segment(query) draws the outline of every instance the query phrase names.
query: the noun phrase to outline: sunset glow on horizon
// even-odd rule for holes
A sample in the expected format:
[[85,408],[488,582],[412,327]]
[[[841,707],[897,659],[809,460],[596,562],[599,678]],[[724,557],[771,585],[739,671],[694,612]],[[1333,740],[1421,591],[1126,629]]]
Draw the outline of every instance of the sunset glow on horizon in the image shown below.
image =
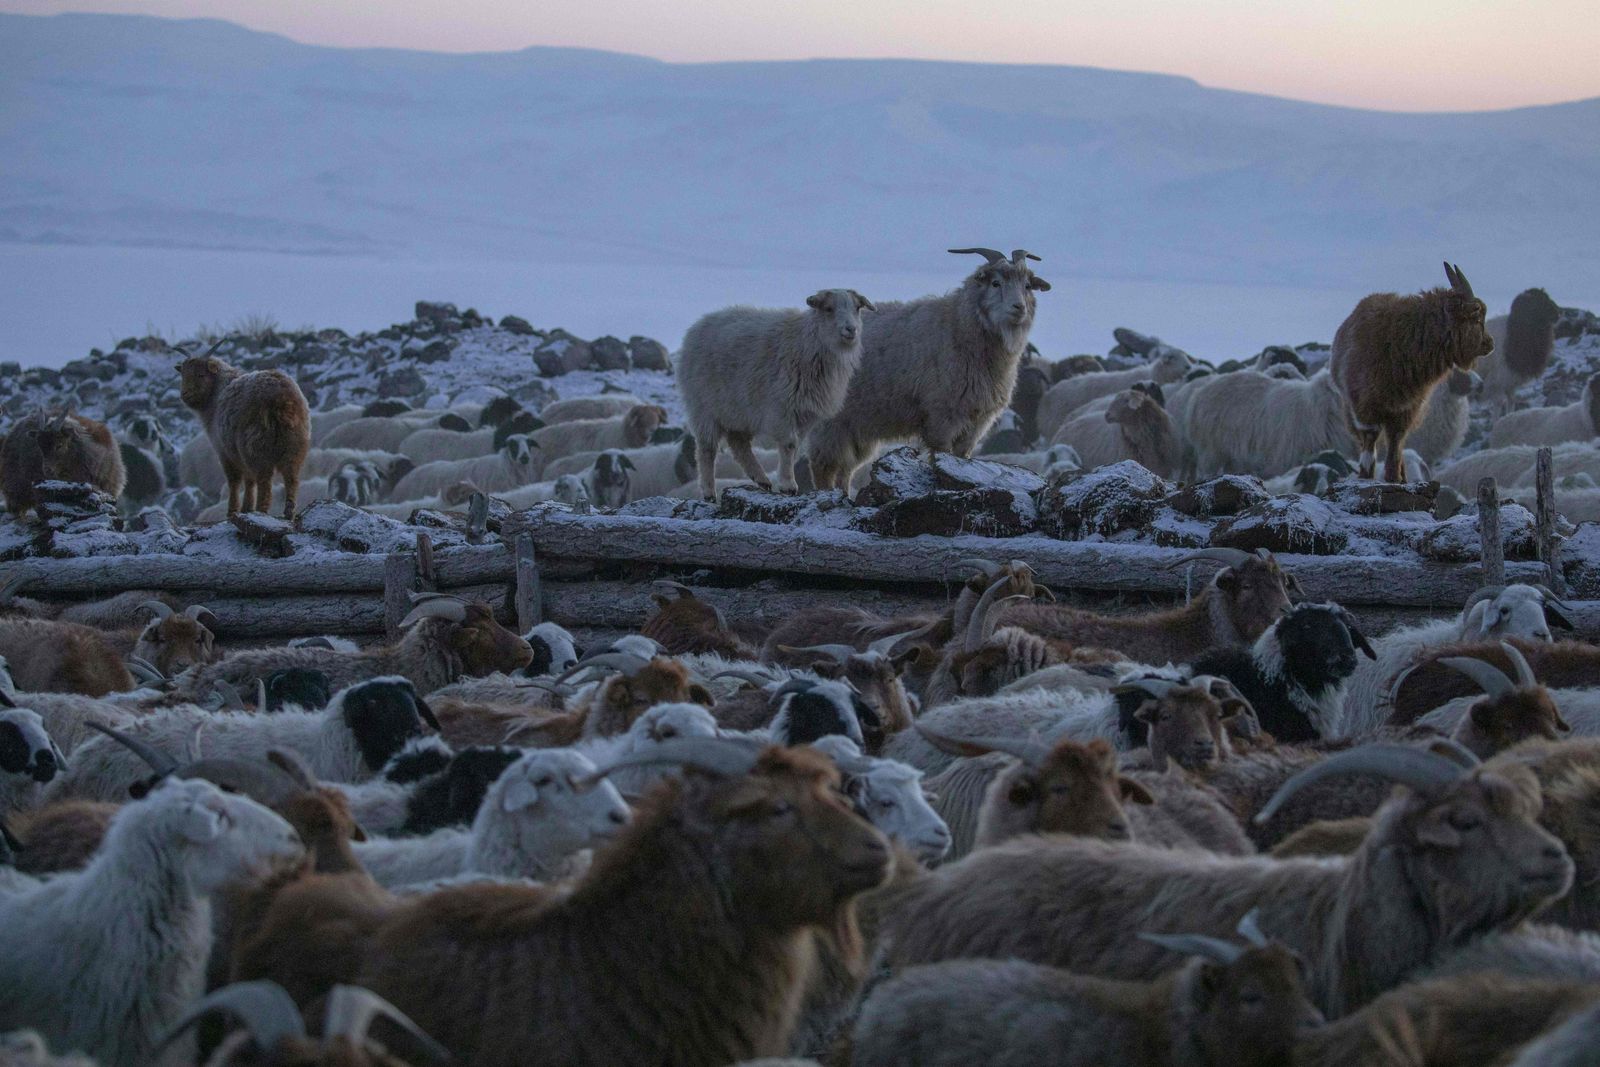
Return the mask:
[[1356,0],[1342,4],[1263,0],[1120,0],[1011,0],[981,7],[966,0],[801,0],[764,4],[733,0],[590,0],[580,5],[531,5],[515,0],[316,0],[96,0],[88,5],[57,0],[0,0],[0,11],[27,15],[83,11],[227,20],[310,44],[455,52],[509,51],[537,45],[582,47],[640,54],[677,62],[827,58],[895,58],[1087,66],[1182,75],[1208,86],[1355,107],[1408,111],[1481,110],[1547,104],[1600,96],[1600,71],[1571,45],[1576,31],[1593,21],[1592,0],[1452,0]]

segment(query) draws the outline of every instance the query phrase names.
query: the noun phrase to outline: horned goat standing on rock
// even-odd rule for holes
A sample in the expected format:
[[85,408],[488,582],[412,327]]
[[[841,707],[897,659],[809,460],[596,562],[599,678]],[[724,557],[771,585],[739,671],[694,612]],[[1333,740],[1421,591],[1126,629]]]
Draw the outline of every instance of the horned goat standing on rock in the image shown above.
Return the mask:
[[280,476],[284,487],[284,518],[294,518],[301,468],[310,447],[310,416],[306,400],[294,380],[279,370],[243,372],[208,354],[186,359],[180,364],[182,400],[198,415],[221,462],[228,482],[228,513],[266,511],[271,503],[273,474]]
[[1035,315],[1035,291],[1048,291],[1051,284],[1031,272],[1026,261],[1040,258],[1018,248],[1009,258],[992,248],[951,249],[956,254],[977,253],[987,260],[950,294],[880,305],[862,344],[861,365],[851,382],[842,410],[813,429],[807,446],[817,487],[848,491],[852,475],[884,441],[918,437],[929,449],[969,456],[1009,401]]
[[839,413],[862,354],[862,310],[877,310],[872,302],[853,289],[829,289],[806,297],[807,311],[734,306],[703,316],[686,332],[677,368],[690,431],[697,441],[697,460],[702,496],[714,500],[716,455],[724,437],[737,462],[757,485],[768,490],[772,484],[751,451],[752,439],[759,436],[776,442],[780,458],[778,490],[796,492],[795,461],[800,440],[816,422]]
[[1386,443],[1384,480],[1403,483],[1407,476],[1402,453],[1407,436],[1416,424],[1433,387],[1453,369],[1467,370],[1493,350],[1493,341],[1485,327],[1486,308],[1459,267],[1444,264],[1450,286],[1414,295],[1379,293],[1363,298],[1335,334],[1329,366],[1349,405],[1347,416],[1360,448],[1360,476],[1371,479],[1375,473],[1377,439],[1382,433]]

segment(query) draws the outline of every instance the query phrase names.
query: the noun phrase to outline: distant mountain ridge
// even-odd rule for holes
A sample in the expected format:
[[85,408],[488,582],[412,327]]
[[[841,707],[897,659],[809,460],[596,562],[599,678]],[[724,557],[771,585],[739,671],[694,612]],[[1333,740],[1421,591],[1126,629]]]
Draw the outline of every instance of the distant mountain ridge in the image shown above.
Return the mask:
[[0,241],[421,256],[891,269],[920,268],[953,244],[1028,245],[1059,271],[1166,280],[1305,285],[1346,284],[1355,276],[1414,289],[1448,255],[1482,286],[1578,288],[1568,300],[1598,296],[1592,255],[1600,240],[1600,99],[1491,113],[1405,114],[1362,111],[1205,88],[1188,78],[1081,68],[868,60],[679,64],[605,52],[545,48],[471,55],[313,47],[219,21],[95,15],[0,16]]

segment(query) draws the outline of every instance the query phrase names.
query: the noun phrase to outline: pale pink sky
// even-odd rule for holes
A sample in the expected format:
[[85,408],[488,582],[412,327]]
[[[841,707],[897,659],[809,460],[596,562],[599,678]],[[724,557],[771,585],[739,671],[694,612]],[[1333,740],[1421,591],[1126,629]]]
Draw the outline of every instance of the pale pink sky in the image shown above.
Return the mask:
[[1207,85],[1324,102],[1399,110],[1474,110],[1558,102],[1600,95],[1600,65],[1593,61],[1599,32],[1593,0],[1059,0],[564,0],[95,0],[0,0],[0,11],[36,14],[80,10],[226,19],[309,43],[454,51],[501,51],[536,45],[571,45],[637,53],[678,61],[836,57],[889,57],[1081,65],[1188,75]]

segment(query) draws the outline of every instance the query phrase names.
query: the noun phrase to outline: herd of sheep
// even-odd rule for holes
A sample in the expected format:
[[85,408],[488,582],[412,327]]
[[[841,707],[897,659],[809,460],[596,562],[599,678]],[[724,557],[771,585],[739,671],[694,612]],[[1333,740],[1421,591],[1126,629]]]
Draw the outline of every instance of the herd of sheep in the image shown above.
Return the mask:
[[[488,603],[418,593],[392,640],[363,646],[326,635],[259,647],[230,640],[204,605],[158,589],[69,604],[0,593],[0,1065],[527,1065],[1284,1065],[1593,1067],[1600,1042],[1600,651],[1556,592],[1539,585],[1486,586],[1446,616],[1380,633],[1340,603],[1306,601],[1290,566],[1268,552],[1208,547],[1183,559],[1213,572],[1180,607],[1115,615],[1060,603],[1024,560],[966,559],[944,610],[901,615],[815,605],[764,629],[724,614],[711,591],[661,579],[637,631],[588,648],[552,622],[516,634]],[[295,507],[323,496],[394,514],[461,506],[472,493],[611,509],[646,495],[715,496],[728,479],[849,493],[881,444],[905,440],[965,456],[979,450],[1058,475],[1131,458],[1171,477],[1243,472],[1293,482],[1348,455],[1363,475],[1402,479],[1458,451],[1480,374],[1493,389],[1492,448],[1457,461],[1501,474],[1545,442],[1575,471],[1593,454],[1600,383],[1569,409],[1515,412],[1515,391],[1549,364],[1558,312],[1539,290],[1493,321],[1457,267],[1441,290],[1363,299],[1315,371],[1289,349],[1220,369],[1147,338],[1136,368],[1052,367],[1029,355],[1037,256],[975,248],[984,261],[947,295],[891,304],[845,288],[818,291],[797,310],[725,309],[691,327],[676,364],[688,433],[673,437],[666,409],[623,393],[423,412],[387,404],[311,411],[291,377],[186,353],[181,394],[206,431],[182,449],[179,479],[216,497],[218,513]],[[0,487],[19,520],[54,480],[125,494],[134,467],[172,447],[155,419],[133,419],[121,439],[81,414],[37,412],[15,422],[0,451]]]

